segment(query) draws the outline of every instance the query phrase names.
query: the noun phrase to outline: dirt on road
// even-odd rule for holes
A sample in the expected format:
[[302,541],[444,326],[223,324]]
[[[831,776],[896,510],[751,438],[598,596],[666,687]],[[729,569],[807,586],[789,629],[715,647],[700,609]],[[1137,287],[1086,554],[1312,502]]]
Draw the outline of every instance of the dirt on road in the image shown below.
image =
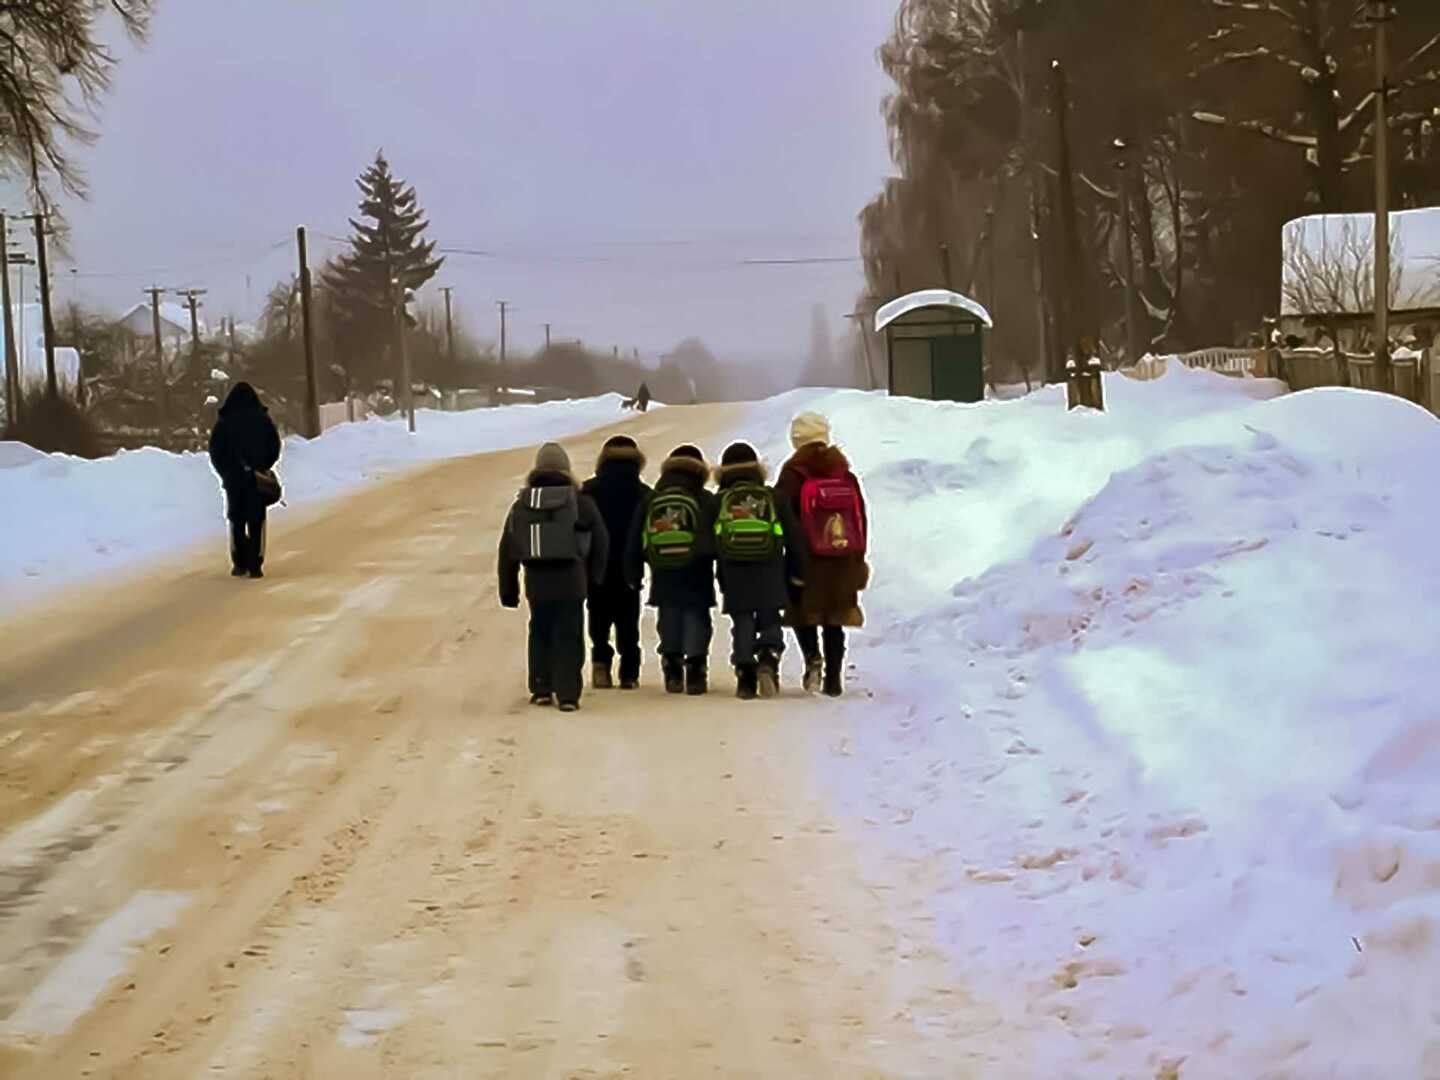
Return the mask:
[[[498,526],[533,454],[519,449],[447,463],[392,480],[275,529],[264,582],[230,579],[222,550],[200,552],[127,581],[73,591],[0,625],[0,1076],[14,1079],[235,1077],[848,1077],[968,1075],[945,1047],[953,1035],[989,1023],[914,931],[924,904],[902,881],[879,887],[860,878],[854,837],[829,809],[816,764],[845,738],[846,712],[791,688],[775,702],[736,703],[718,624],[712,695],[699,700],[662,693],[651,652],[640,692],[588,692],[578,714],[529,708],[524,695],[524,614],[498,608],[494,570]],[[658,453],[684,439],[717,451],[742,418],[740,407],[668,408],[622,425]],[[566,440],[578,472],[587,470],[606,431]]]

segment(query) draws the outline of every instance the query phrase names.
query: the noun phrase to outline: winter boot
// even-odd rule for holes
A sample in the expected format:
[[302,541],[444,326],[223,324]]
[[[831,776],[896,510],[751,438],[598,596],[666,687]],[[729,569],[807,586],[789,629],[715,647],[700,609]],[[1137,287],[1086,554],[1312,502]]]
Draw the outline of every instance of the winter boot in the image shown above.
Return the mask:
[[674,694],[683,693],[685,688],[684,677],[684,664],[683,657],[676,655],[664,655],[662,659],[662,670],[666,692]]
[[803,689],[808,693],[814,693],[821,688],[823,668],[823,663],[821,657],[817,656],[810,657],[805,657],[805,667],[802,682]]
[[631,677],[621,677],[618,687],[622,690],[633,690],[638,688],[638,679]]
[[533,706],[550,706],[554,704],[554,696],[552,692],[541,693],[537,692],[532,694],[530,698],[530,704]]
[[758,695],[763,698],[771,698],[777,696],[779,691],[779,656],[771,649],[765,649],[760,652],[757,674]]
[[753,700],[757,695],[757,665],[751,664],[745,664],[736,666],[736,678],[737,682],[736,695],[740,700]]
[[560,712],[565,713],[573,712],[578,710],[579,706],[578,702],[566,701],[559,702],[558,708]]
[[705,657],[695,657],[685,659],[685,693],[689,695],[704,695],[707,691],[707,662]]
[[248,570],[243,566],[237,565],[232,568],[231,576],[239,578],[248,576]]
[[831,697],[840,697],[843,693],[843,673],[844,651],[827,651],[824,660],[823,689],[824,694]]
[[613,688],[614,684],[612,678],[610,666],[608,663],[595,662],[592,666],[592,688],[597,690]]

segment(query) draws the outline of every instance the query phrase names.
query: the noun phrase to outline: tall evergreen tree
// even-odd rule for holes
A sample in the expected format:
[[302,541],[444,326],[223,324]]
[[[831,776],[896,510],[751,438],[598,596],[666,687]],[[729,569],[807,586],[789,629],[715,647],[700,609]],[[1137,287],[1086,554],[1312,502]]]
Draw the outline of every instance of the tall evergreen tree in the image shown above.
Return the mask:
[[362,194],[359,206],[361,220],[351,219],[351,250],[338,257],[322,276],[322,287],[329,293],[337,323],[335,333],[345,355],[350,375],[357,384],[399,375],[381,368],[384,347],[394,343],[397,323],[395,315],[401,289],[418,289],[435,275],[445,260],[434,257],[434,241],[423,239],[428,223],[417,201],[414,188],[393,175],[382,150],[356,182]]

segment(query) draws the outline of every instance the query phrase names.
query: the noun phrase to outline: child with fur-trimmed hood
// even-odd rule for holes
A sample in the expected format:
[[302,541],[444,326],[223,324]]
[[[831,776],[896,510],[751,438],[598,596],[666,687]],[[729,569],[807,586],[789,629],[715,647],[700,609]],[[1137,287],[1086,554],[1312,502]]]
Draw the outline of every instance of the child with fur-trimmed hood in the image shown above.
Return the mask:
[[602,584],[609,559],[610,539],[603,519],[592,498],[579,492],[566,451],[554,442],[541,446],[526,481],[526,490],[566,486],[576,488],[575,503],[576,558],[564,560],[524,562],[523,540],[517,540],[511,526],[516,510],[513,506],[501,531],[498,555],[499,599],[504,608],[519,607],[521,569],[524,565],[524,591],[531,611],[528,632],[528,679],[532,705],[558,704],[563,712],[579,708],[584,658],[584,602],[590,587]]
[[699,517],[693,524],[694,540],[689,558],[681,565],[666,568],[650,564],[651,589],[647,604],[656,607],[663,675],[667,693],[704,694],[707,689],[707,659],[713,631],[711,609],[715,606],[713,533],[717,497],[706,489],[710,470],[700,449],[688,443],[675,448],[663,463],[658,481],[639,507],[629,533],[625,565],[627,582],[639,591],[647,561],[647,538],[650,534],[652,503],[668,493],[680,493],[694,500]]
[[[782,612],[789,602],[788,585],[797,588],[804,586],[806,545],[791,507],[766,485],[767,471],[751,444],[738,441],[725,449],[715,475],[718,484],[717,573],[723,597],[723,610],[732,620],[732,663],[736,672],[738,698],[772,697],[778,692],[780,661],[784,648]],[[737,503],[748,502],[753,505],[736,507],[740,516],[763,516],[763,499],[771,500],[780,534],[773,534],[773,552],[766,558],[728,558],[722,533],[725,527],[727,495]]]
[[[594,476],[582,484],[581,492],[594,500],[613,540],[603,584],[591,590],[587,601],[592,667],[592,687],[601,689],[613,687],[611,665],[618,650],[620,689],[636,689],[641,669],[640,625],[641,611],[640,592],[628,584],[625,573],[626,539],[638,509],[652,489],[640,479],[646,460],[634,438],[620,433],[609,438],[602,447]],[[613,627],[614,645],[610,642]]]
[[[786,624],[793,627],[805,660],[804,686],[809,692],[822,687],[826,695],[839,696],[843,691],[842,671],[846,646],[845,629],[864,625],[858,595],[869,583],[870,570],[863,553],[851,552],[844,555],[808,558],[804,587],[792,591],[791,601],[786,610]],[[801,492],[807,478],[845,480],[852,484],[859,504],[861,529],[869,534],[868,513],[860,486],[843,451],[832,444],[828,420],[808,411],[795,417],[790,430],[794,452],[783,467],[775,486],[778,497],[789,506],[797,519],[802,518]]]

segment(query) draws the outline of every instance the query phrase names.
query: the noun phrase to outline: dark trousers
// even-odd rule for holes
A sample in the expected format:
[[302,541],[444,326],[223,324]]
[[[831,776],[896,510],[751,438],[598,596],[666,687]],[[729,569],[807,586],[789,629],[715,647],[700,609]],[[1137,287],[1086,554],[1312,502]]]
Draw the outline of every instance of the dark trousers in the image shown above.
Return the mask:
[[[807,661],[821,658],[821,629],[813,626],[802,626],[795,628],[795,634],[803,655]],[[825,656],[843,656],[845,649],[845,629],[840,626],[825,626],[823,630],[823,648]]]
[[528,641],[528,659],[529,689],[532,694],[553,693],[560,702],[576,702],[580,700],[584,657],[583,600],[578,597],[531,602]]
[[703,659],[708,655],[713,629],[710,609],[702,607],[687,607],[661,606],[658,610],[657,619],[660,642],[659,652],[663,656],[669,655],[680,656],[690,659]]
[[[641,594],[636,590],[623,585],[617,588],[607,587],[592,592],[588,601],[588,624],[592,661],[608,666],[619,651],[619,678],[623,680],[638,679],[641,665],[640,629],[641,609]],[[610,644],[613,626],[615,647]]]
[[260,569],[263,565],[265,550],[265,528],[266,520],[264,510],[260,510],[258,516],[231,522],[231,548],[232,566],[248,571]]
[[757,664],[760,649],[771,651],[778,657],[784,648],[784,641],[780,609],[769,609],[757,611],[731,613],[732,629],[732,645],[731,664],[737,667]]

